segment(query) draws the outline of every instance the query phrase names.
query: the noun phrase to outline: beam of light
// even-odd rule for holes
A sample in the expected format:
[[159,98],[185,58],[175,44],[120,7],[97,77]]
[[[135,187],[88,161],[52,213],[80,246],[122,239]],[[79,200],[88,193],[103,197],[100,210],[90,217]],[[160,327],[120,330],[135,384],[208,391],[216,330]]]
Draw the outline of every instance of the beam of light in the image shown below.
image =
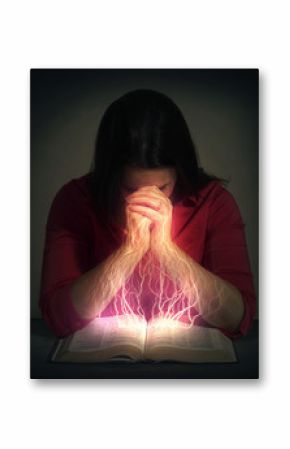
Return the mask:
[[[215,297],[206,303],[200,301],[201,293],[201,286],[206,286],[205,281],[199,277],[197,284],[192,267],[186,258],[180,256],[179,251],[166,247],[165,238],[161,253],[158,257],[150,249],[131,272],[128,268],[128,259],[133,255],[129,252],[123,254],[118,261],[118,268],[114,262],[114,258],[107,266],[105,277],[106,281],[102,295],[102,304],[96,316],[101,317],[107,304],[106,300],[110,297],[114,315],[126,315],[132,318],[131,326],[139,325],[134,315],[147,319],[146,302],[150,296],[151,317],[155,316],[163,319],[164,323],[173,323],[181,320],[186,326],[191,327],[199,314],[214,314],[219,307],[219,297],[222,292],[218,291]],[[92,300],[97,301],[98,292],[92,290]],[[140,223],[139,238],[142,238],[142,227],[146,222]],[[116,285],[119,287],[116,292]]]

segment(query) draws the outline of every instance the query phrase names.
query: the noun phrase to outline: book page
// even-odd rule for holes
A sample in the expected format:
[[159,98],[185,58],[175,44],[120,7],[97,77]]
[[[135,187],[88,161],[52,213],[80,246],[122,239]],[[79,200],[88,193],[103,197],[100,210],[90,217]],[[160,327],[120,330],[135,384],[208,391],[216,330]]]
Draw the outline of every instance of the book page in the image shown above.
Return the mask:
[[218,330],[197,326],[190,326],[177,320],[162,318],[158,318],[153,320],[152,320],[148,326],[146,346],[151,349],[155,347],[165,346],[168,347],[177,347],[181,349],[207,350],[222,349],[224,346],[223,339]]
[[118,315],[120,316],[103,317],[97,318],[91,322],[84,328],[74,334],[70,342],[68,350],[72,352],[85,352],[101,350],[122,344],[133,345],[143,350],[145,345],[146,331],[147,324],[145,319],[136,315]]

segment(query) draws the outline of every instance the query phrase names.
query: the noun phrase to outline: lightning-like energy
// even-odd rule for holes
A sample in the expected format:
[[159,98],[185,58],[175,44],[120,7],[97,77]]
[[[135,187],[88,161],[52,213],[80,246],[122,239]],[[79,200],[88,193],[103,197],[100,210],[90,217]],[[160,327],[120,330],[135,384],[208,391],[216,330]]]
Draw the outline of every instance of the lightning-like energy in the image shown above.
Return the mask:
[[[180,254],[177,250],[172,254],[173,248],[168,249],[164,241],[161,254],[157,255],[149,250],[137,264],[131,273],[127,268],[129,254],[123,254],[116,270],[113,259],[107,266],[105,275],[106,281],[102,297],[107,299],[111,297],[112,314],[144,317],[147,320],[153,317],[164,318],[168,322],[182,321],[187,326],[192,326],[198,314],[203,313],[214,313],[219,306],[219,296],[222,292],[217,292],[216,297],[206,304],[200,301],[201,293],[199,286],[203,285],[202,279],[197,283],[191,266]],[[101,317],[106,306],[100,307],[97,316]],[[97,292],[92,290],[92,297],[97,301]],[[120,287],[116,292],[116,285]]]

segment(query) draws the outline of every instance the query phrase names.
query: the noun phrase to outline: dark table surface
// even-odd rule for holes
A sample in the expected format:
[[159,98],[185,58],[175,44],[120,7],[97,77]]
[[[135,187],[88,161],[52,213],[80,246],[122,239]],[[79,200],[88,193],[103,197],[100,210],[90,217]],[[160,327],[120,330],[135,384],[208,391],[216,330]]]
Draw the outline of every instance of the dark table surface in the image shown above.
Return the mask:
[[50,361],[51,354],[56,344],[57,340],[49,330],[41,319],[33,319],[31,323],[31,379],[92,379],[96,378],[103,379],[144,379],[148,378],[155,379],[175,379],[179,378],[188,379],[255,379],[259,377],[259,371],[258,362],[259,358],[258,351],[258,321],[255,320],[251,330],[247,336],[233,341],[238,360],[236,363],[197,363],[193,364],[173,362],[164,362],[160,363],[148,362],[129,363],[125,362],[118,362],[97,364],[91,363],[54,363]]

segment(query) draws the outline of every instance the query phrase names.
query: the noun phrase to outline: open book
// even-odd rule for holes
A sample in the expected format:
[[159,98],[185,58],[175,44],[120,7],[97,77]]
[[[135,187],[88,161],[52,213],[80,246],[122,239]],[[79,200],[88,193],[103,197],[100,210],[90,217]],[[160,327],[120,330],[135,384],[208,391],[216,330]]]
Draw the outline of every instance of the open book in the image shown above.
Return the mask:
[[62,362],[97,362],[120,361],[176,361],[193,363],[198,362],[233,362],[237,360],[231,340],[218,330],[199,326],[189,326],[182,322],[164,318],[154,318],[147,322],[143,317],[135,315],[121,315],[108,317],[97,318],[91,322],[84,328],[78,331],[71,336],[60,340],[51,361]]

